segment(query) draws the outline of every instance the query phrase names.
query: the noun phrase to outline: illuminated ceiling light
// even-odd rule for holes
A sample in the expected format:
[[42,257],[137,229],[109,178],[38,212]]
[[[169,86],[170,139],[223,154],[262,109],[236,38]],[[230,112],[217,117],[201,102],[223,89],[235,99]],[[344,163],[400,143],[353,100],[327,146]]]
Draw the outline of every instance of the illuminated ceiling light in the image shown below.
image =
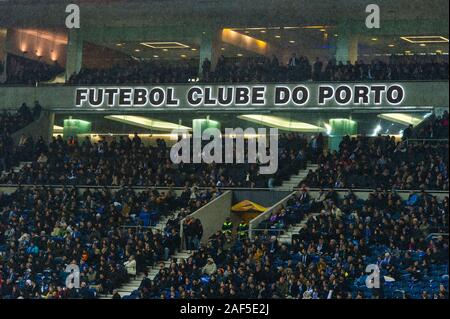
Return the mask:
[[449,39],[445,37],[441,36],[406,36],[404,37],[399,37],[403,40],[408,42],[417,44],[420,43],[448,43],[449,41]]
[[280,117],[274,116],[255,114],[247,114],[243,115],[236,116],[240,119],[259,124],[266,125],[266,126],[276,128],[287,131],[300,132],[323,132],[327,131],[324,128],[310,124]]
[[327,27],[328,26],[320,25],[313,25],[311,26],[304,26],[301,28],[306,29],[317,29],[321,30],[321,31],[326,29]]
[[442,50],[436,50],[437,55],[438,54],[442,54]]
[[38,30],[26,29],[19,29],[18,32],[21,33],[32,36],[32,37],[36,37],[37,32],[38,34],[37,38],[42,39],[43,39],[56,43],[66,45],[68,42],[68,37],[65,35],[47,32]]
[[222,46],[221,51],[225,51],[225,48],[223,47]]
[[393,44],[389,44],[388,47],[395,47],[395,45]]
[[179,42],[143,42],[139,44],[155,49],[178,49],[189,48],[189,46],[185,44],[183,44]]
[[240,53],[237,54],[238,57],[242,57],[244,55]]
[[326,32],[326,29],[320,29],[321,32]]
[[260,33],[266,33],[266,30],[261,30]]
[[191,51],[197,51],[197,49],[195,48],[191,48]]
[[249,27],[251,28],[246,28],[246,30],[265,30],[268,28],[264,27]]
[[116,46],[121,47],[124,45],[121,43],[117,43]]
[[165,52],[167,52],[169,50],[165,48],[166,49],[161,49]]
[[371,38],[372,41],[378,41],[378,38],[374,37],[375,38]]
[[372,134],[372,136],[377,136],[378,134],[382,129],[381,125],[379,123],[374,129],[374,130]]
[[281,36],[279,35],[275,35],[275,38],[281,38]]
[[331,135],[332,129],[331,125],[327,123],[324,123],[324,127],[325,125],[327,135]]
[[425,43],[421,43],[420,45],[421,47],[425,47],[427,45]]
[[262,40],[257,39],[253,37],[237,32],[227,28],[222,29],[222,36],[221,38],[223,43],[230,44],[240,49],[257,53],[262,55],[267,53],[268,43]]
[[409,124],[415,125],[419,124],[423,119],[411,116],[410,114],[402,113],[381,113],[383,114],[378,114],[377,117],[393,122],[398,123],[404,125],[411,125]]
[[160,131],[171,131],[176,129],[185,130],[191,130],[191,128],[174,123],[162,121],[146,117],[139,116],[123,115],[108,115],[104,118],[111,120],[123,123],[140,127],[148,129],[152,129]]
[[300,27],[298,26],[290,26],[286,27],[284,27],[282,28],[288,30],[291,29],[300,29]]
[[334,37],[338,37],[339,35],[338,34],[334,34]]
[[138,49],[133,50],[136,52],[140,52],[142,50]]
[[289,43],[295,43],[295,41],[294,40],[290,40]]
[[185,58],[188,56],[185,54],[181,54],[180,57]]
[[156,55],[153,55],[153,58],[158,58],[160,56]]

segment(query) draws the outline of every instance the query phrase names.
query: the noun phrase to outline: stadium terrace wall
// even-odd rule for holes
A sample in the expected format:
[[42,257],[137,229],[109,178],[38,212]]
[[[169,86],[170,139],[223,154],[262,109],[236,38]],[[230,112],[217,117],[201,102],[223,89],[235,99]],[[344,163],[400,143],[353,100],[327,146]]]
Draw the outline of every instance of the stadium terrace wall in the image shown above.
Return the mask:
[[[218,230],[220,230],[227,217],[230,217],[231,208],[232,200],[232,191],[227,191],[217,198],[210,202],[205,205],[189,216],[191,217],[200,219],[203,227],[203,235],[201,241],[202,243],[206,243],[211,236]],[[180,234],[182,242],[182,247],[184,247],[183,225],[184,219],[181,222],[180,230]]]
[[[280,201],[287,196],[291,195],[294,190],[290,191],[284,189],[280,190],[276,189],[260,188],[221,187],[222,191],[233,191],[232,202],[233,204],[239,201],[246,199],[257,202],[257,203],[267,207],[270,207]],[[15,191],[20,187],[27,188],[44,187],[53,188],[58,190],[63,188],[63,185],[18,185],[0,184],[0,192],[9,194]],[[104,186],[78,185],[76,186],[68,185],[65,187],[76,187],[80,192],[84,192],[88,188],[92,190],[106,188],[113,192],[121,189],[121,187],[113,186]],[[373,189],[353,189],[353,193],[359,198],[364,200],[368,198],[368,195],[374,191]],[[438,200],[442,200],[450,195],[448,191],[425,190],[430,194],[437,197]],[[414,192],[418,193],[422,190],[394,190],[403,200],[407,199],[410,194]],[[167,187],[155,187],[158,191],[163,192],[172,189],[179,197],[184,189],[184,187],[175,187],[171,188]],[[309,191],[310,195],[314,198],[319,194],[320,189],[316,188],[310,188]],[[134,186],[136,187],[130,187],[138,193],[153,187]],[[339,196],[344,196],[348,190],[335,188],[335,190]],[[211,187],[198,187],[202,190],[209,190]],[[329,189],[324,188],[325,191]]]
[[[410,81],[412,82],[348,83],[328,83],[310,82],[294,84],[276,84],[190,85],[181,85],[108,86],[41,86],[33,87],[17,86],[13,87],[5,86],[0,86],[0,109],[10,109],[19,107],[24,101],[31,106],[36,99],[48,110],[61,113],[70,113],[79,112],[88,113],[109,112],[122,113],[145,112],[157,110],[212,110],[217,111],[230,109],[235,110],[263,109],[290,110],[301,108],[311,110],[316,109],[321,110],[325,108],[341,109],[400,110],[407,111],[419,108],[448,107],[449,103],[448,86],[448,81]],[[219,103],[217,98],[221,88],[222,92],[228,89],[235,95],[239,94],[240,90],[249,90],[250,98],[238,101],[236,97],[230,102]],[[138,103],[133,98],[133,94],[138,91],[150,93],[155,90],[165,95],[164,101],[147,99],[148,104]],[[404,95],[401,99],[395,101],[387,98],[388,89],[393,87],[401,88]],[[102,104],[90,103],[89,96],[91,91],[95,94],[104,93],[107,88],[110,95],[104,97]],[[329,96],[333,93],[337,93],[340,88],[345,96],[346,90],[353,96],[349,101],[343,100],[336,95]],[[369,89],[368,99],[356,99],[357,92],[365,90]],[[380,101],[375,100],[375,90],[381,88],[385,90]]]

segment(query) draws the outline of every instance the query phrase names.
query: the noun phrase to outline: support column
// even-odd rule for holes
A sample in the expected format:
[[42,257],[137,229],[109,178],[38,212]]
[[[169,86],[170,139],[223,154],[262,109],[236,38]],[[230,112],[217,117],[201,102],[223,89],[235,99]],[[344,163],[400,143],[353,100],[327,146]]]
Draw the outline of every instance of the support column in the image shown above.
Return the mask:
[[336,51],[335,55],[337,63],[341,62],[345,64],[349,61],[354,64],[358,59],[358,39],[357,35],[352,35],[347,32],[342,32],[338,34],[336,45]]
[[1,29],[0,27],[0,83],[2,83],[6,81],[7,77],[7,56],[6,45],[7,33],[7,29]]
[[211,70],[214,70],[218,59],[220,55],[220,48],[221,38],[219,30],[209,30],[203,32],[201,38],[199,57],[199,74],[202,74],[202,67],[203,63],[206,58],[211,62]]
[[339,145],[345,135],[353,135],[357,134],[357,122],[349,119],[330,119],[329,124],[331,128],[329,135],[329,149],[333,151],[334,150],[339,150]]
[[82,65],[83,47],[83,40],[80,29],[72,29],[69,31],[69,35],[67,47],[66,72],[66,82],[70,78],[72,74],[77,73],[81,70]]

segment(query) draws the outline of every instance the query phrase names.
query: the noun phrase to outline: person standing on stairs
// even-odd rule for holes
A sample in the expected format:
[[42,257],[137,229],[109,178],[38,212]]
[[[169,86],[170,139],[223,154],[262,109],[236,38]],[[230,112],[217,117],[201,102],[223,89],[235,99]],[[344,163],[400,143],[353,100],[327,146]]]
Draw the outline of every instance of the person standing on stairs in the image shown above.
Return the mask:
[[233,224],[230,217],[229,216],[223,224],[222,227],[222,233],[227,237],[231,237],[233,229]]
[[130,256],[129,260],[124,263],[124,265],[128,275],[132,276],[135,278],[136,278],[137,272],[137,266],[136,261],[134,255]]

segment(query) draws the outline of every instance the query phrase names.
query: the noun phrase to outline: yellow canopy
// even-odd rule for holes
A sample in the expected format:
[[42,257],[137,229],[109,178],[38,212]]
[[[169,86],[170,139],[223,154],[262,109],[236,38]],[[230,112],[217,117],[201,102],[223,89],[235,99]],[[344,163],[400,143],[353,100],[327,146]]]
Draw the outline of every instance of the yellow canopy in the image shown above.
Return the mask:
[[248,200],[244,200],[232,206],[231,210],[234,212],[248,212],[250,211],[263,212],[267,210],[267,208]]

